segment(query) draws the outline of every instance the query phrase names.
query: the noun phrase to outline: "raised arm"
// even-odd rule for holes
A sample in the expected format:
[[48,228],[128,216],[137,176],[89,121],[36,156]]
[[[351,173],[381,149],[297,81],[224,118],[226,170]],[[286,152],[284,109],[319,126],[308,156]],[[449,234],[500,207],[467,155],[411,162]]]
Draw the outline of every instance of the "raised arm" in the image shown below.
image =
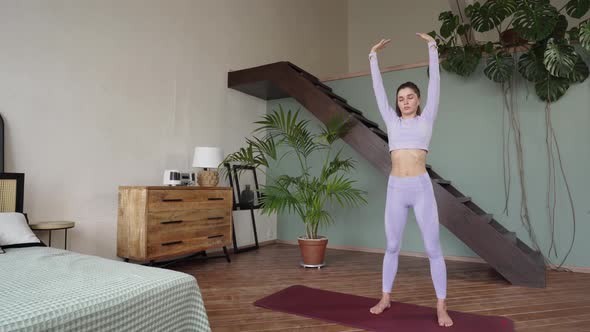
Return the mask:
[[427,95],[427,102],[423,112],[421,115],[433,123],[437,117],[440,95],[440,76],[438,52],[435,40],[427,34],[418,34],[419,36],[428,41],[429,63],[429,79]]
[[387,127],[394,119],[396,115],[391,107],[390,107],[382,80],[377,57],[377,52],[387,44],[391,40],[387,39],[388,40],[382,40],[372,48],[369,54],[369,58],[372,82],[373,84],[373,88],[379,110],[382,117]]

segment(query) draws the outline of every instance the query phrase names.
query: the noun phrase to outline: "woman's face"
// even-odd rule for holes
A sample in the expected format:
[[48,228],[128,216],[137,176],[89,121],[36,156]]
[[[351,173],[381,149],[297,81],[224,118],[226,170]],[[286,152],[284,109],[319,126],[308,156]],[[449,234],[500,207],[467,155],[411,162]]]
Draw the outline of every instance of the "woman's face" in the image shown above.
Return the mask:
[[407,87],[402,89],[398,91],[397,100],[398,106],[401,111],[402,115],[409,116],[415,115],[420,104],[420,100],[416,93],[411,88]]

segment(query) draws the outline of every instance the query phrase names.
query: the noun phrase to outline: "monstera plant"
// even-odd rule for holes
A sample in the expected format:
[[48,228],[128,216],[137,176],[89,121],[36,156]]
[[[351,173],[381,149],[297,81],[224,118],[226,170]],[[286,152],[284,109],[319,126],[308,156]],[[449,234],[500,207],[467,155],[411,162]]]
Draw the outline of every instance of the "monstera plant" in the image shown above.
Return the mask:
[[[590,51],[590,18],[570,28],[565,14],[578,20],[590,10],[590,0],[570,0],[566,5],[559,9],[550,4],[549,0],[489,0],[483,3],[477,2],[466,7],[464,13],[454,14],[449,11],[441,13],[439,19],[442,23],[439,34],[433,31],[429,34],[438,41],[440,55],[446,59],[440,64],[445,70],[464,76],[471,75],[485,56],[485,74],[490,80],[500,83],[508,82],[517,71],[526,79],[534,84],[537,96],[545,102],[555,102],[565,94],[571,84],[583,82],[589,75],[588,67],[572,45],[579,44],[581,48]],[[471,31],[486,32],[493,30],[498,32],[498,41],[481,44],[472,39]],[[524,52],[517,56],[514,51],[519,46]],[[458,39],[462,36],[466,39],[462,46],[458,44]]]
[[[533,85],[537,96],[545,103],[546,137],[549,173],[547,203],[551,234],[549,257],[552,250],[557,257],[554,239],[554,223],[556,199],[556,171],[561,172],[568,195],[573,221],[572,240],[568,251],[557,268],[559,270],[573,248],[576,222],[571,193],[561,160],[558,144],[551,120],[551,104],[563,97],[571,85],[583,82],[589,77],[589,68],[575,46],[582,52],[590,52],[590,19],[581,20],[577,25],[569,27],[566,15],[575,19],[581,19],[590,11],[590,0],[571,0],[559,9],[553,6],[549,0],[490,0],[475,2],[456,14],[450,11],[442,12],[438,18],[442,24],[439,33],[433,31],[429,33],[437,42],[442,60],[441,66],[447,71],[463,76],[470,76],[485,57],[484,76],[499,84],[503,92],[504,105],[511,131],[503,130],[504,158],[504,187],[506,196],[504,210],[506,214],[509,199],[510,173],[509,134],[513,132],[520,178],[521,206],[520,216],[524,227],[528,232],[535,248],[540,251],[529,217],[524,178],[524,165],[519,116],[513,105],[515,75],[519,74]],[[482,32],[497,31],[497,40],[481,43],[473,39],[473,31]],[[551,262],[546,255],[546,262]]]

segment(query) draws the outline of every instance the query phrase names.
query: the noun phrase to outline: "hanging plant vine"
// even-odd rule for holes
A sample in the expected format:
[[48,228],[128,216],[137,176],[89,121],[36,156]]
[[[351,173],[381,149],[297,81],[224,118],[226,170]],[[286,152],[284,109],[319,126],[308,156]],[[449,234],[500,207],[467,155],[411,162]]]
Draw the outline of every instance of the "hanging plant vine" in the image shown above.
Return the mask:
[[[530,220],[524,178],[524,163],[519,114],[514,107],[516,72],[534,85],[535,93],[545,104],[546,143],[548,167],[548,183],[547,204],[548,220],[551,236],[548,254],[544,255],[547,263],[553,265],[550,260],[551,252],[558,258],[555,240],[555,208],[557,204],[557,165],[567,191],[573,225],[572,238],[568,251],[555,269],[563,270],[562,266],[572,249],[575,240],[576,222],[573,200],[562,161],[556,134],[551,119],[551,105],[565,95],[571,85],[584,82],[589,77],[589,69],[573,45],[579,45],[581,50],[590,52],[590,19],[582,20],[579,24],[568,29],[567,17],[562,12],[575,19],[580,19],[590,11],[590,0],[569,0],[560,10],[550,4],[550,0],[488,0],[482,3],[476,2],[465,8],[465,19],[460,10],[457,16],[450,11],[440,13],[439,20],[442,24],[439,33],[433,31],[428,33],[438,41],[440,57],[445,59],[440,63],[443,69],[461,76],[470,76],[477,68],[482,58],[486,58],[484,75],[501,86],[503,97],[503,165],[505,200],[504,213],[508,214],[508,205],[511,181],[510,138],[514,139],[521,193],[520,219],[528,233],[535,249],[541,251]],[[484,32],[496,30],[499,38],[496,42],[478,43],[472,36],[472,31]],[[462,45],[457,41],[462,37]]]

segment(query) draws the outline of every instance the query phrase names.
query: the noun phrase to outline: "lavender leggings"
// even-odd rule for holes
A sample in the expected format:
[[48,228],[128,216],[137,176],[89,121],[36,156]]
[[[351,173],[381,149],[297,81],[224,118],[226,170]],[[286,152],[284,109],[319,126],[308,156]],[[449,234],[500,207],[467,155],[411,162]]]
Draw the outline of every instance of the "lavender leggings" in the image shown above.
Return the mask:
[[426,252],[429,258],[431,275],[437,298],[446,299],[446,285],[447,281],[446,268],[439,240],[439,224],[437,206],[431,181],[427,172],[421,175],[405,177],[389,176],[385,212],[385,226],[387,246],[383,262],[383,292],[390,293],[393,285],[398,266],[398,259],[403,231],[405,226],[409,207],[413,207],[414,213],[421,232]]

